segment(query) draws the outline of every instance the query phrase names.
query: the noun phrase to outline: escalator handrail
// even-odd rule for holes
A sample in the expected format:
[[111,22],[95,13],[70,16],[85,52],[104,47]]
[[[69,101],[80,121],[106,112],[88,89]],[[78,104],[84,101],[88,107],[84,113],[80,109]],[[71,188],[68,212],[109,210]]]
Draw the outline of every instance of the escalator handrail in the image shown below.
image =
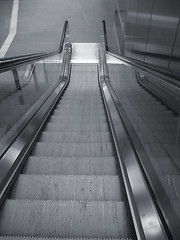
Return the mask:
[[45,52],[40,52],[42,53],[37,53],[22,55],[14,56],[10,57],[0,58],[0,64],[7,62],[9,62],[13,60],[24,59],[29,57],[33,57],[43,54],[45,54]]
[[28,118],[25,118],[17,130],[19,132],[12,141],[4,151],[1,156],[0,167],[0,208],[3,203],[7,194],[18,175],[29,154],[37,140],[38,137],[43,128],[43,127],[49,116],[49,115],[60,97],[67,86],[70,80],[70,73],[71,65],[70,63],[72,51],[72,45],[66,42],[63,51],[63,58],[61,68],[57,82],[51,86],[41,99],[37,103],[35,107],[31,111]]
[[[120,167],[123,178],[127,196],[136,233],[138,239],[146,240],[159,239],[163,240],[168,239],[164,230],[162,223],[160,219],[150,192],[148,188],[140,167],[139,166],[136,153],[135,152],[131,140],[124,123],[124,119],[122,116],[122,107],[111,85],[109,77],[105,51],[105,45],[103,41],[100,46],[99,57],[99,82],[105,104],[108,117],[117,154],[120,165]],[[151,219],[154,222],[151,225]]]
[[127,57],[118,55],[113,53],[109,51],[108,43],[107,38],[106,23],[103,19],[102,23],[103,29],[103,35],[105,40],[105,44],[106,52],[114,57],[131,65],[145,71],[157,76],[158,75],[160,74],[162,78],[169,77],[177,81],[180,81],[180,75],[178,75],[164,69],[156,67],[150,64],[144,63],[140,61]]
[[162,78],[166,78],[168,77],[174,80],[179,81],[180,81],[180,75],[177,75],[171,72],[167,71],[164,69],[159,68],[149,64],[144,63],[140,61],[126,57],[115,54],[109,51],[105,51],[110,55],[111,55],[116,58],[129,64],[144,71],[154,75]]
[[69,39],[69,24],[67,20],[66,20],[64,24],[62,33],[59,46],[59,53],[61,53],[62,52],[64,43],[67,36],[67,34]]
[[[176,216],[174,208],[172,207],[169,199],[165,196],[166,194],[162,186],[158,189],[158,191],[154,191],[154,188],[152,188],[151,182],[147,174],[147,172],[142,163],[141,158],[145,158],[146,162],[146,166],[148,166],[151,171],[151,173],[153,177],[153,183],[154,183],[158,184],[155,186],[156,190],[157,190],[157,186],[159,187],[158,181],[159,183],[159,181],[156,174],[154,175],[155,172],[151,165],[149,160],[145,152],[141,146],[140,142],[137,137],[135,132],[132,127],[130,122],[128,123],[129,119],[128,121],[127,115],[124,119],[125,114],[126,116],[125,111],[121,117],[125,127],[130,140],[132,140],[132,145],[136,154],[141,169],[142,169],[142,173],[145,179],[145,181],[152,195],[152,201],[154,202],[154,206],[157,210],[159,214],[159,218],[165,230],[168,235],[169,239],[179,239],[178,237],[180,232],[178,226],[178,217]],[[107,52],[105,47],[105,43],[103,43],[104,45],[104,49],[105,51],[104,56],[106,59],[106,53],[110,53],[108,52]],[[159,205],[159,195],[160,197],[160,205],[164,207],[160,208],[159,209],[158,203]],[[123,112],[124,111],[122,105],[120,108]],[[104,68],[109,68],[107,67],[107,63],[106,61],[106,65]],[[105,72],[105,76],[108,71],[108,69]],[[103,35],[102,37],[102,41],[104,39]],[[116,97],[116,93],[114,92],[115,97]],[[130,139],[134,137],[134,140]],[[123,60],[123,58],[119,60]],[[153,193],[157,193],[157,195],[155,194]]]
[[103,34],[105,46],[106,51],[110,50],[109,49],[108,46],[107,33],[106,23],[104,19],[102,22],[103,30]]
[[57,54],[61,53],[63,49],[63,46],[66,40],[66,38],[68,35],[68,31],[69,25],[68,21],[65,21],[59,45],[58,51],[47,52],[43,52],[39,53],[31,54],[16,56],[11,57],[7,58],[0,58],[0,73],[3,72],[16,68],[21,65],[28,64],[32,63]]

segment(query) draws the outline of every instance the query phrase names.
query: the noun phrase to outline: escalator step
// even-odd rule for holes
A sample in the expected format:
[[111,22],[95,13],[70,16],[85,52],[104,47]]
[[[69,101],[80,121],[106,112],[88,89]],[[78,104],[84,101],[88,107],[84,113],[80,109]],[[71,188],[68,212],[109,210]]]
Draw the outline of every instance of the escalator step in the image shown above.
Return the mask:
[[92,114],[96,114],[97,115],[102,112],[104,113],[104,106],[98,108],[94,107],[83,106],[81,107],[68,106],[67,108],[67,106],[65,107],[61,106],[61,107],[55,109],[55,110],[67,112],[77,112],[90,113],[93,115],[91,116],[95,116]]
[[58,123],[56,122],[62,123],[60,122],[64,123],[62,122],[71,123],[95,123],[99,122],[102,123],[107,122],[107,118],[104,116],[86,116],[82,117],[76,116],[56,116],[52,115],[48,122],[53,123]]
[[119,170],[117,167],[115,157],[54,157],[56,158],[50,157],[30,157],[27,162],[24,168],[24,173],[27,174],[43,174],[64,175],[117,175]]
[[61,104],[61,102],[68,103],[66,102],[71,103],[80,103],[80,104],[82,103],[87,105],[90,104],[90,105],[101,104],[103,103],[101,96],[97,97],[98,93],[94,94],[96,95],[91,95],[87,92],[84,92],[86,93],[79,95],[81,94],[77,94],[79,93],[73,95],[69,94],[70,95],[64,94],[61,98],[59,104]]
[[109,157],[114,155],[114,153],[112,143],[60,143],[62,144],[56,143],[50,143],[38,142],[35,147],[32,154],[33,156],[37,156],[56,157]]
[[105,142],[111,142],[111,137],[109,132],[76,132],[63,132],[59,133],[50,131],[44,131],[41,135],[39,141],[42,142],[47,142],[66,143],[77,142],[86,143],[90,143]]
[[71,101],[67,101],[66,104],[64,102],[63,104],[60,102],[61,103],[56,105],[56,109],[63,110],[63,109],[65,110],[69,109],[68,110],[74,109],[78,110],[79,109],[81,110],[82,109],[86,110],[84,109],[93,110],[99,110],[104,109],[104,107],[103,103],[96,102],[93,104],[88,103],[87,101],[85,102],[84,102],[83,98],[80,104],[78,103],[80,102],[76,102],[72,103]]
[[90,109],[94,108],[99,109],[99,108],[103,108],[104,106],[103,102],[99,100],[90,100],[82,98],[81,99],[74,101],[74,99],[72,100],[61,100],[60,98],[60,102],[56,105],[56,108],[61,108],[59,107],[65,108],[70,106],[74,108],[79,108],[86,107]]
[[71,109],[73,110],[63,110],[55,109],[53,113],[54,116],[83,116],[81,115],[86,116],[106,116],[105,111],[104,109],[98,110],[100,111],[96,111],[90,110],[91,111],[86,110],[82,111],[84,110],[79,110],[73,109],[75,110]]
[[44,237],[61,237],[84,238],[109,238],[130,237],[129,229],[125,206],[123,202],[89,202],[67,201],[44,201],[38,200],[34,201],[30,200],[7,200],[2,208],[0,216],[0,234],[3,235],[21,236]]
[[43,130],[48,131],[52,131],[57,132],[62,131],[71,132],[82,131],[86,132],[91,131],[91,132],[102,131],[108,131],[109,129],[108,124],[106,123],[100,123],[102,124],[96,123],[90,124],[72,123],[68,124],[64,122],[65,123],[47,123],[45,129]]
[[118,176],[69,176],[47,175],[20,175],[15,185],[12,190],[11,195],[11,199],[15,199],[48,200],[86,200],[101,201],[111,200],[122,201],[122,196],[121,190],[120,181]]

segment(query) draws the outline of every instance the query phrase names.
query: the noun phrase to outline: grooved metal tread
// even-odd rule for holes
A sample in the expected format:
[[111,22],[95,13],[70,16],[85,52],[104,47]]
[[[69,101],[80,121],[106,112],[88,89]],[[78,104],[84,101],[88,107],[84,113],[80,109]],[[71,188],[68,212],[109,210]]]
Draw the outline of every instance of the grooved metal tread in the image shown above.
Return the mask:
[[67,100],[60,99],[59,103],[56,105],[56,109],[57,108],[61,106],[63,107],[67,107],[69,106],[77,108],[77,107],[79,108],[83,108],[87,106],[87,108],[96,108],[98,109],[104,107],[103,101],[101,100],[97,100],[96,98],[94,99],[86,99],[85,97],[85,99],[81,97],[81,98],[75,100],[77,101],[75,101],[72,99],[65,99]]
[[109,200],[118,201],[122,200],[122,196],[121,189],[120,180],[118,176],[75,176],[43,175],[20,175],[17,180],[15,185],[12,190],[10,198],[15,199],[50,200],[83,200],[104,201]]
[[[101,106],[95,107],[96,105],[100,105],[96,102],[94,104],[95,106],[90,106],[87,102],[87,104],[81,107],[75,107],[70,103],[72,102],[70,102],[66,104],[67,106],[56,108],[55,107],[54,111],[58,111],[62,113],[62,112],[67,113],[69,112],[69,114],[72,112],[77,112],[86,114],[89,113],[93,114],[98,116],[100,112],[101,113],[105,113],[104,107],[103,105],[100,107]],[[93,115],[92,116],[93,118]]]
[[56,143],[38,142],[35,147],[32,153],[33,156],[37,156],[56,157],[109,157],[114,156],[114,152],[113,148],[112,143],[60,143],[62,144]]
[[63,125],[68,127],[69,126],[73,126],[71,125],[78,127],[79,125],[86,126],[104,126],[104,125],[108,126],[108,125],[107,121],[101,122],[98,118],[97,116],[97,121],[95,122],[96,121],[92,122],[83,122],[81,118],[81,122],[71,122],[59,121],[58,117],[56,117],[56,121],[52,122],[53,121],[49,121],[48,124],[53,124],[61,126],[63,126]]
[[90,124],[86,123],[85,124],[81,123],[56,123],[48,122],[44,130],[47,131],[52,131],[59,132],[64,131],[68,132],[77,131],[82,131],[86,132],[91,131],[89,132],[104,131],[108,131],[109,129],[108,124],[106,123],[94,123]]
[[118,170],[115,157],[36,157],[30,156],[24,168],[23,173],[28,174],[45,174],[70,175],[116,175],[118,174]]
[[35,200],[37,201],[11,200],[6,200],[6,201],[1,211],[0,218],[0,234],[3,235],[21,236],[50,237],[71,237],[76,238],[80,237],[87,238],[109,238],[130,237],[130,233],[128,231],[128,221],[125,207],[123,202],[80,202],[72,201],[74,202],[48,201],[43,201]]
[[108,131],[106,132],[87,132],[83,131],[79,132],[75,131],[77,132],[70,131],[72,132],[60,132],[62,133],[57,132],[47,131],[43,131],[38,141],[41,142],[45,142],[68,143],[79,143],[95,143],[100,142],[98,143],[107,142],[111,142],[111,137],[109,132]]
[[108,121],[107,120],[106,116],[85,116],[87,117],[83,116],[82,117],[76,116],[56,116],[52,115],[49,120],[48,122],[55,123],[59,122],[62,123],[60,122],[73,123],[101,123],[99,124],[103,123]]
[[80,94],[80,90],[79,92],[79,89],[77,93],[79,93],[79,94],[71,94],[69,95],[65,94],[61,97],[60,102],[62,101],[63,102],[67,102],[67,101],[71,103],[71,102],[75,103],[73,102],[81,103],[83,101],[84,105],[86,103],[89,103],[90,105],[94,104],[93,105],[97,103],[98,104],[102,104],[103,102],[101,96],[97,96],[99,95],[97,93],[93,95],[89,95],[87,91],[85,94]]
[[84,103],[83,99],[81,102],[76,102],[72,103],[72,102],[67,100],[66,103],[61,103],[61,100],[60,103],[56,105],[55,109],[62,109],[67,110],[65,109],[72,110],[70,109],[80,110],[84,110],[88,109],[89,111],[92,110],[92,111],[95,110],[104,110],[104,106],[102,102],[97,101],[92,104],[90,102],[86,101]]
[[66,110],[57,110],[55,109],[53,113],[54,116],[106,116],[105,110],[95,111],[97,112],[93,111],[89,111],[71,110],[73,111],[68,110],[64,111]]

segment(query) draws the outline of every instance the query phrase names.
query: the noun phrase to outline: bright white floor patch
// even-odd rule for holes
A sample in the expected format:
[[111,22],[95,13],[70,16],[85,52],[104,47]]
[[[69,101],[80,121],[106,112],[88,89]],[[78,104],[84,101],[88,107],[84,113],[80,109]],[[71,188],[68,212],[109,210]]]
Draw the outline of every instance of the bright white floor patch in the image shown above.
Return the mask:
[[72,56],[71,63],[98,63],[98,43],[73,43],[72,46]]
[[11,17],[10,28],[9,33],[7,37],[0,50],[0,58],[4,58],[12,42],[13,41],[17,31],[18,12],[19,8],[19,0],[14,0],[13,3],[13,5]]

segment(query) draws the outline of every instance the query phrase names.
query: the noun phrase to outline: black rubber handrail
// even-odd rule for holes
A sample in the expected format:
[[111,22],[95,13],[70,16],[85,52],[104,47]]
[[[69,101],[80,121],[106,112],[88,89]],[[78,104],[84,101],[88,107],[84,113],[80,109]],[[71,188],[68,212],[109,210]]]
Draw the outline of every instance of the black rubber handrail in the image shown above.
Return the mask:
[[29,57],[17,58],[11,61],[5,62],[0,63],[0,73],[15,69],[20,66],[23,65],[27,65],[31,63],[33,63],[39,60],[41,60],[48,57],[55,55],[59,53],[59,51],[53,51],[55,52],[40,54],[33,56]]
[[1,58],[0,61],[0,73],[3,72],[14,69],[23,64],[26,64],[34,62],[38,60],[40,60],[48,57],[54,55],[61,53],[63,49],[63,47],[66,37],[68,29],[69,26],[68,21],[65,21],[61,37],[59,46],[58,51],[48,52],[44,52],[32,54],[16,56],[7,58]]
[[133,66],[145,71],[154,75],[159,76],[160,73],[162,78],[168,77],[173,79],[177,81],[177,80],[180,81],[180,75],[178,75],[164,69],[156,67],[150,64],[144,63],[140,61],[127,57],[121,56],[110,52],[109,50],[107,38],[106,23],[103,19],[102,23],[103,33],[105,42],[105,46],[107,53],[118,59],[127,63]]
[[69,25],[68,21],[65,21],[62,33],[59,47],[59,52],[62,52],[64,43],[65,42],[66,34],[70,34],[68,33],[67,33],[69,26]]
[[127,57],[117,55],[117,54],[112,53],[108,51],[107,52],[107,53],[118,59],[127,63],[148,73],[149,73],[162,78],[162,79],[165,78],[169,77],[170,78],[177,81],[180,81],[180,76],[173,73],[165,70],[165,69],[158,68],[149,64],[143,63],[137,60],[132,59]]
[[103,28],[103,32],[105,47],[106,51],[108,51],[109,50],[108,45],[107,34],[106,23],[104,19],[102,22]]
[[14,60],[26,58],[30,57],[34,57],[40,55],[41,54],[45,54],[45,52],[43,53],[36,53],[24,55],[14,56],[10,57],[6,58],[8,57],[4,58],[0,58],[0,64]]

